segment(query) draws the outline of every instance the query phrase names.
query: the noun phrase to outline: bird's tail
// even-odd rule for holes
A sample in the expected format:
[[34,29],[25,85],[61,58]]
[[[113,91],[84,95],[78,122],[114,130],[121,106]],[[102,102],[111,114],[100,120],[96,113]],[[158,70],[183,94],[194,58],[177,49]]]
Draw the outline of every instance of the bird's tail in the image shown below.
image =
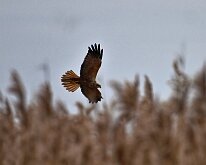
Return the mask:
[[67,71],[63,76],[62,74],[61,80],[62,84],[68,91],[73,92],[79,88],[80,84],[80,77],[75,74],[71,69],[70,71]]

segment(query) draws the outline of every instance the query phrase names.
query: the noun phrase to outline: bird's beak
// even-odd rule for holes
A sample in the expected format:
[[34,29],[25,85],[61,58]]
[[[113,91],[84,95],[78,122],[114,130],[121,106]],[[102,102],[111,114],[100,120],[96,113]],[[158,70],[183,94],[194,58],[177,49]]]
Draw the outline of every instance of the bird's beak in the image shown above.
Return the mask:
[[101,85],[99,84],[97,84],[97,88],[101,88]]

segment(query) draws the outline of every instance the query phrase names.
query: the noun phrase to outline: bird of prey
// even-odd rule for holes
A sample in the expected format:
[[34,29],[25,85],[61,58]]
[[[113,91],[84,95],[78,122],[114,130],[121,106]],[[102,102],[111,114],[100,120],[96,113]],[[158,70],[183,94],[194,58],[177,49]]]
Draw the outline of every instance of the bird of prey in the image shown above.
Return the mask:
[[101,85],[96,82],[96,76],[99,69],[102,63],[103,49],[100,49],[100,44],[97,45],[96,42],[93,46],[92,44],[91,47],[88,47],[88,51],[86,56],[81,66],[80,71],[80,76],[76,75],[72,70],[66,72],[61,78],[62,85],[70,92],[74,92],[75,91],[80,87],[82,92],[84,96],[88,98],[90,104],[91,103],[96,103],[102,99],[104,99],[103,98],[100,91],[97,89],[102,87],[101,86]]

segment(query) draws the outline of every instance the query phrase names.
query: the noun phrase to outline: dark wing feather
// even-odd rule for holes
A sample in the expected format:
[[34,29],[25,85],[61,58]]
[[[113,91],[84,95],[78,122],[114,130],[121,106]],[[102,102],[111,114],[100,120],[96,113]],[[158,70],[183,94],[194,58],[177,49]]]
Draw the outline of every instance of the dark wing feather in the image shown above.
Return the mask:
[[102,97],[101,93],[96,87],[92,87],[88,85],[90,84],[81,84],[81,91],[84,95],[84,96],[88,98],[90,104],[91,103],[98,103],[96,102],[101,101]]
[[80,73],[80,75],[81,79],[85,79],[93,81],[95,81],[96,76],[99,69],[101,65],[101,62],[103,54],[103,49],[100,49],[100,45],[99,43],[97,47],[97,45],[96,42],[95,44],[88,48],[88,52],[81,66]]

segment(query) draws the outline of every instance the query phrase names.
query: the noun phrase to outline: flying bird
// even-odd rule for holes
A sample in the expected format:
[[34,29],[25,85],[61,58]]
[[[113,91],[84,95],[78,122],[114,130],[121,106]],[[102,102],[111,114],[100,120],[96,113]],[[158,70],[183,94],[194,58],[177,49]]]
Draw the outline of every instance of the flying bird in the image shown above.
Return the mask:
[[97,89],[102,87],[101,86],[101,85],[96,82],[96,76],[99,69],[102,63],[103,49],[100,49],[100,44],[97,45],[96,42],[93,46],[92,44],[91,47],[88,47],[88,51],[86,57],[85,57],[80,69],[80,77],[71,70],[66,72],[61,78],[62,85],[70,92],[74,92],[75,91],[80,87],[82,92],[84,96],[88,98],[90,104],[91,103],[96,103],[102,99],[104,99],[103,98],[100,91]]

